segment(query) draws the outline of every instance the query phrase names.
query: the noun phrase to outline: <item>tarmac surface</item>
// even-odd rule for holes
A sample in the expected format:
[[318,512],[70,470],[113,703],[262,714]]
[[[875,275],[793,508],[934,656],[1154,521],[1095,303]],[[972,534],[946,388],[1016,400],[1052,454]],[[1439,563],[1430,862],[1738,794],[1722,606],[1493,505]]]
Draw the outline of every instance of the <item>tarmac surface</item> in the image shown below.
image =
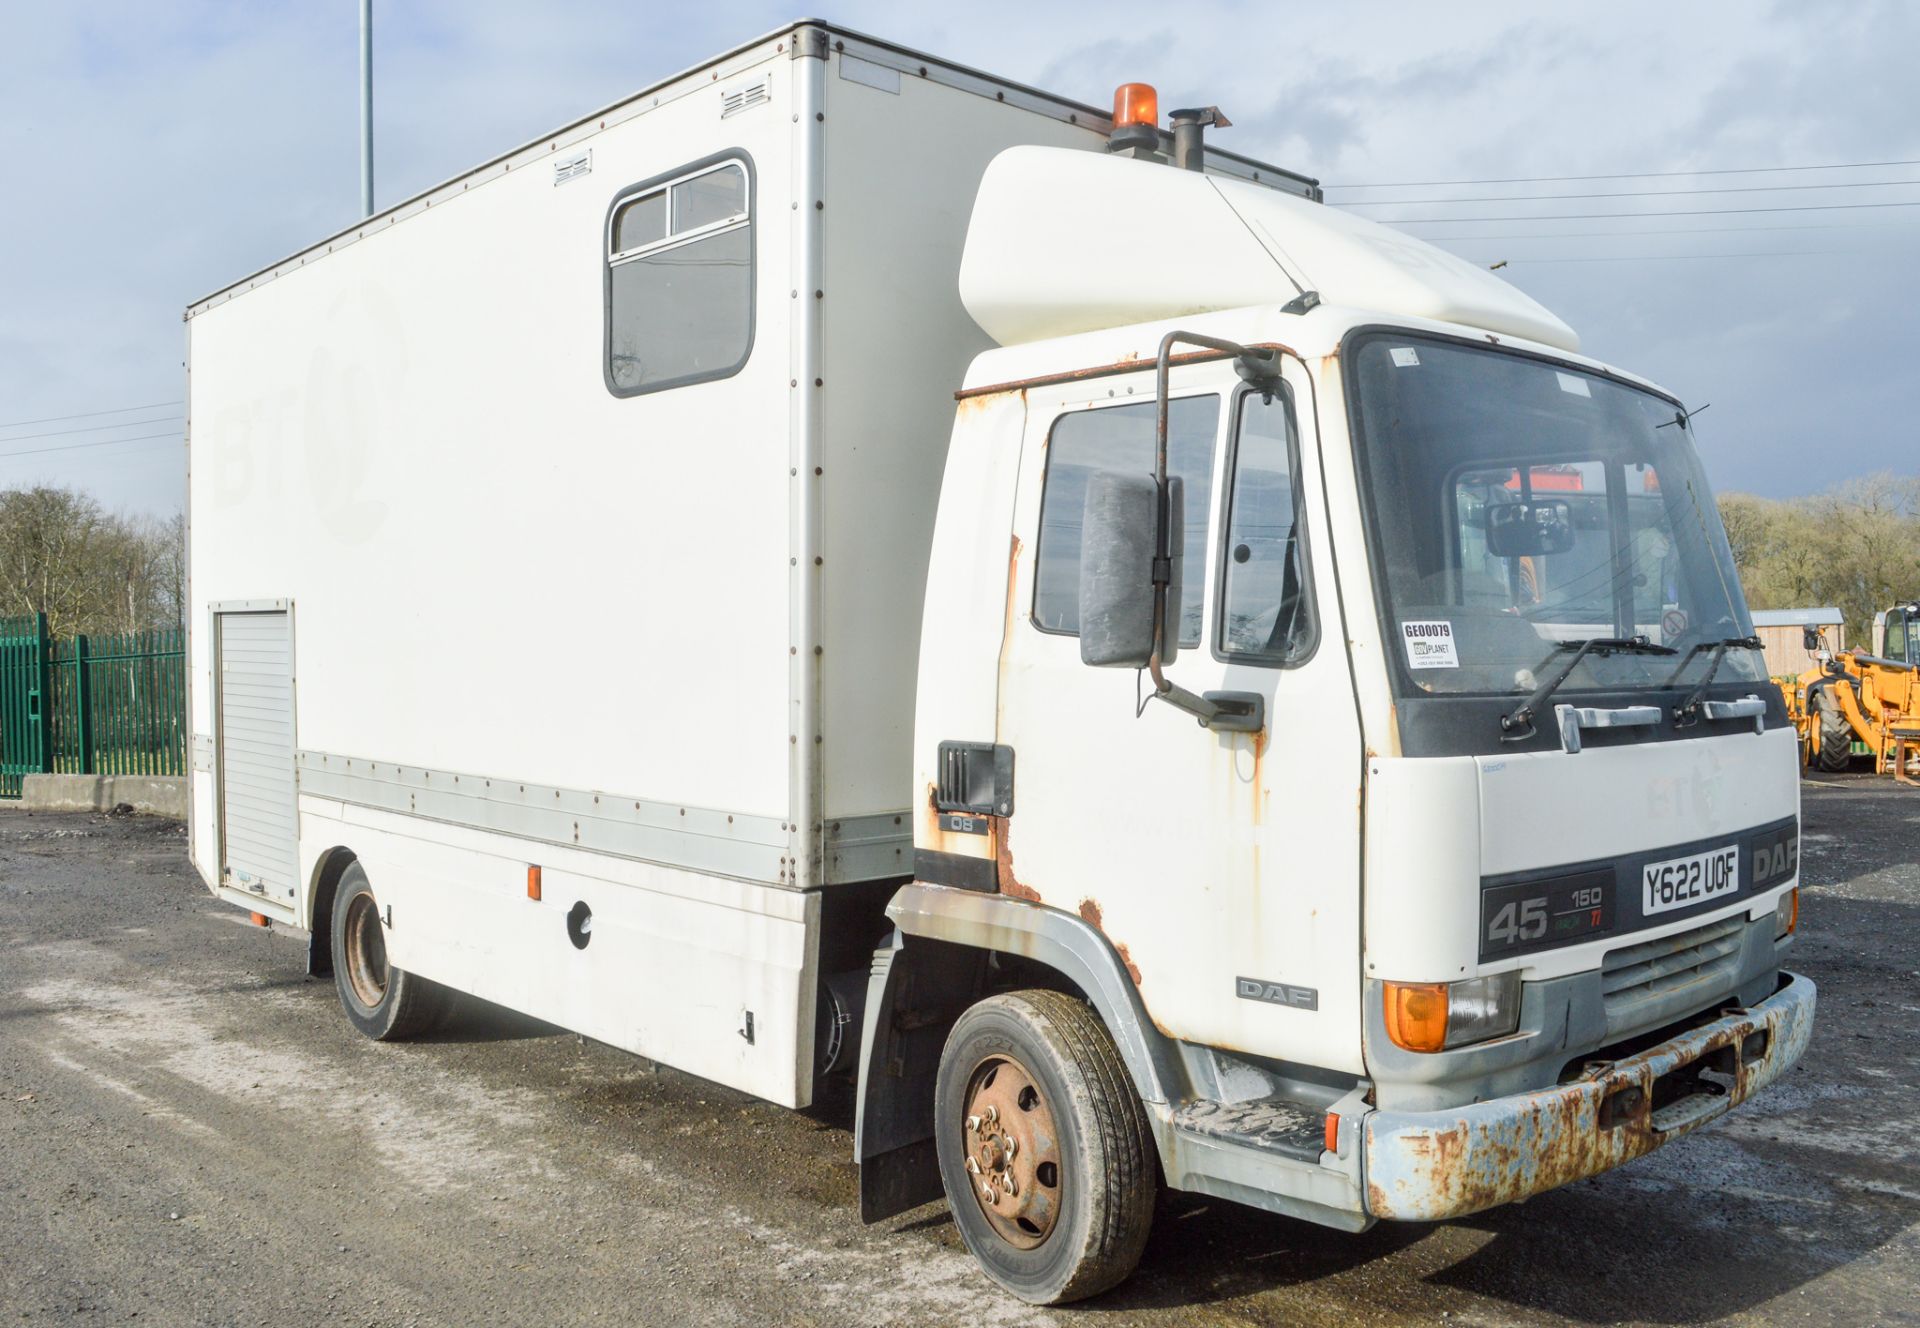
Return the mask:
[[1859,774],[1805,784],[1801,924],[1792,964],[1820,986],[1813,1046],[1792,1075],[1729,1117],[1617,1172],[1465,1221],[1343,1234],[1197,1196],[1167,1195],[1141,1268],[1127,1284],[1088,1305],[1041,1311],[1012,1300],[975,1272],[940,1204],[868,1229],[855,1215],[850,1094],[798,1114],[500,1011],[470,1012],[429,1042],[387,1045],[364,1041],[341,1016],[330,981],[304,977],[302,947],[209,897],[186,859],[184,830],[158,820],[0,811],[0,1323],[305,1324],[1106,1324],[1255,1325],[1645,1323],[1920,1324],[1920,792]]

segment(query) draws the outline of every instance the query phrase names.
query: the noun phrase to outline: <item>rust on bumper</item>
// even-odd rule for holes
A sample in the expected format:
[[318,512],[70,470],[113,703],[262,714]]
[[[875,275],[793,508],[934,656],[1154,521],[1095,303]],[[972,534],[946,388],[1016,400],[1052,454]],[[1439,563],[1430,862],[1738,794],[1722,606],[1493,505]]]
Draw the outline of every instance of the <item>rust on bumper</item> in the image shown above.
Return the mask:
[[[1810,1037],[1815,1005],[1814,983],[1783,971],[1784,984],[1774,995],[1627,1059],[1593,1066],[1577,1082],[1443,1111],[1415,1113],[1373,1112],[1365,1120],[1367,1210],[1377,1218],[1422,1221],[1461,1216],[1532,1196],[1626,1163],[1716,1118],[1772,1082],[1799,1060]],[[1657,1107],[1656,1096],[1673,1096],[1675,1090],[1656,1081],[1696,1069],[1710,1070],[1713,1077]]]

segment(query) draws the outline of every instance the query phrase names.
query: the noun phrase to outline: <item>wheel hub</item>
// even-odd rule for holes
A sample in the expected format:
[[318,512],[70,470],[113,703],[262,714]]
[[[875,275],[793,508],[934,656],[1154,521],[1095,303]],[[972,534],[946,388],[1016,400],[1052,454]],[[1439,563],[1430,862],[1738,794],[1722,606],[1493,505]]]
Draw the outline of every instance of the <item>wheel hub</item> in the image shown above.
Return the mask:
[[345,928],[347,976],[355,996],[368,1010],[377,1007],[384,997],[388,982],[388,966],[382,929],[377,906],[370,895],[362,893],[354,897],[350,904]]
[[1061,1170],[1058,1138],[1051,1109],[1030,1072],[1015,1059],[998,1055],[978,1065],[970,1078],[963,1126],[966,1167],[974,1197],[994,1230],[1010,1244],[1022,1249],[1038,1246],[1051,1232],[1059,1216]]

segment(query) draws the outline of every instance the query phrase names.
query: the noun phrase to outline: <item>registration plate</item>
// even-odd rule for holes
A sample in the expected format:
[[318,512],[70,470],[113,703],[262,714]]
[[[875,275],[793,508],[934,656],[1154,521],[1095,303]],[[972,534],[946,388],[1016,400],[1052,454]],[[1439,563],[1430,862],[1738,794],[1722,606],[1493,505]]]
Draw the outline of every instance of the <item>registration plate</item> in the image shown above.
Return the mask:
[[1739,891],[1739,855],[1737,846],[1726,846],[1694,855],[1647,864],[1643,869],[1643,914],[1648,915],[1688,907],[1713,899],[1732,896]]

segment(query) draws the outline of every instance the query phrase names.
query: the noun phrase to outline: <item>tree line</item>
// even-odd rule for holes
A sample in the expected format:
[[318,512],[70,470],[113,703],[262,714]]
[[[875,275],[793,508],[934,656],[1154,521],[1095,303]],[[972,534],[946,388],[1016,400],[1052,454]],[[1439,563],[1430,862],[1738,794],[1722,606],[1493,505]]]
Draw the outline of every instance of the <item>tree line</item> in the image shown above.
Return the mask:
[[1734,493],[1720,496],[1719,508],[1750,605],[1754,608],[1837,607],[1844,616],[1848,643],[1866,648],[1875,612],[1920,597],[1920,476],[1881,474],[1849,481],[1823,494],[1781,501]]
[[[55,635],[96,634],[178,626],[185,609],[185,519],[108,513],[95,499],[76,490],[45,485],[0,491],[0,617],[45,612]],[[1920,597],[1920,476],[1881,474],[1847,482],[1823,494],[1780,501],[1732,492],[1719,498],[1720,511],[1750,605],[1755,608],[1838,607],[1845,616],[1850,640],[1862,642],[1875,613],[1893,603]]]
[[54,636],[109,634],[180,626],[185,612],[185,517],[160,518],[109,512],[87,494],[59,486],[0,489],[0,618],[45,613]]

